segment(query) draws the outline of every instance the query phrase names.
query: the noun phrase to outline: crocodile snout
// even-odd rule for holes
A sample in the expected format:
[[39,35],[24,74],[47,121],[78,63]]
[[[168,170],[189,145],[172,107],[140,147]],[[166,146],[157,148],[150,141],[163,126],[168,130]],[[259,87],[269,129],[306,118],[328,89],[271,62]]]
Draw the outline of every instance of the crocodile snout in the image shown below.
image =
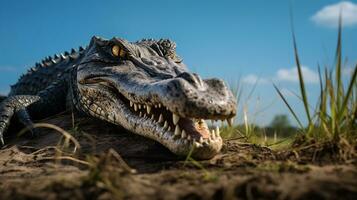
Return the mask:
[[184,72],[180,74],[175,78],[181,78],[185,80],[195,88],[201,90],[205,89],[205,87],[203,86],[205,86],[203,81],[200,76],[194,73],[192,73]]

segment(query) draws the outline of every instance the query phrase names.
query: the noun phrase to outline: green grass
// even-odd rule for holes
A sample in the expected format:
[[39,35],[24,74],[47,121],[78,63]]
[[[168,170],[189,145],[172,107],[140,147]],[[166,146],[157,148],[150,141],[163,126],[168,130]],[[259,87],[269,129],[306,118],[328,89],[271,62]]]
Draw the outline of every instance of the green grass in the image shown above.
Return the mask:
[[[271,128],[267,127],[260,127],[254,124],[246,124],[236,125],[231,127],[227,126],[221,127],[221,136],[226,140],[239,140],[244,143],[249,143],[269,147],[276,150],[287,149],[292,143],[297,130],[293,127],[286,129],[287,133],[279,133],[275,130]],[[247,129],[246,127],[250,127]],[[247,133],[246,131],[250,131]]]
[[[294,55],[298,73],[299,87],[300,91],[297,95],[302,102],[305,116],[301,116],[307,120],[303,120],[297,114],[297,108],[291,106],[287,99],[274,83],[273,86],[297,123],[297,128],[292,127],[286,130],[285,135],[280,134],[274,137],[268,127],[262,128],[251,122],[254,116],[248,116],[247,105],[256,85],[253,88],[249,93],[248,101],[247,99],[238,115],[243,118],[241,124],[231,127],[221,127],[221,134],[224,139],[242,139],[247,142],[267,146],[274,148],[289,147],[293,142],[296,136],[303,136],[309,140],[322,143],[328,141],[338,142],[342,139],[349,142],[354,146],[357,140],[357,65],[355,65],[352,73],[348,80],[344,79],[342,72],[344,66],[342,60],[342,22],[340,21],[338,31],[337,46],[335,56],[335,63],[331,66],[327,66],[322,69],[318,66],[319,81],[320,93],[318,102],[310,102],[308,96],[309,94],[307,90],[301,64],[294,30],[292,32]],[[230,87],[237,98],[237,105],[242,104],[242,88],[239,83]],[[307,121],[305,125],[302,121]]]
[[[349,81],[343,81],[342,72],[342,40],[341,33],[342,35],[341,20],[338,31],[337,46],[335,56],[335,64],[331,68],[325,67],[323,72],[319,68],[320,97],[315,107],[310,111],[312,103],[308,101],[307,93],[299,57],[295,36],[293,32],[293,39],[295,58],[299,78],[301,101],[303,102],[305,114],[307,119],[307,126],[302,125],[301,119],[297,115],[294,109],[288,102],[288,101],[275,84],[274,86],[277,92],[299,125],[301,132],[305,134],[308,138],[312,138],[316,141],[323,141],[330,140],[339,141],[342,137],[348,139],[348,141],[354,141],[357,135],[357,66],[356,64]],[[347,86],[343,84],[347,82]]]

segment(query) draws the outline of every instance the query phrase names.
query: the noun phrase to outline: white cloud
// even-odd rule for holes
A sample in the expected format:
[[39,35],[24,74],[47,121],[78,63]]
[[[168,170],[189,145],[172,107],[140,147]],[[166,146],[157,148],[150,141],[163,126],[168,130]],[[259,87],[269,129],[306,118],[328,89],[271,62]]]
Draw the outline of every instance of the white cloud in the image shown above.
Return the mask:
[[[296,67],[292,68],[286,69],[279,69],[276,74],[276,78],[275,79],[279,81],[298,82],[299,80],[298,75],[298,71]],[[301,68],[305,84],[306,83],[318,83],[319,81],[319,77],[317,73],[305,66],[302,66]]]
[[[299,82],[297,66],[292,68],[284,68],[277,70],[274,76],[272,76],[260,77],[255,74],[249,74],[243,77],[242,80],[243,83],[252,85],[257,84],[267,84],[275,82],[290,82],[297,83]],[[305,83],[310,84],[315,84],[319,82],[319,78],[318,73],[305,66],[302,66],[301,68],[304,80]],[[348,73],[352,70],[350,68],[347,72],[343,71],[343,74]]]
[[270,82],[267,79],[256,76],[258,75],[252,74],[250,74],[242,78],[242,82],[248,84],[253,84],[251,85],[258,84],[264,84]]
[[342,12],[342,25],[345,26],[352,26],[357,25],[357,4],[347,1],[342,1],[342,2],[330,5],[325,6],[311,17],[311,20],[320,25],[321,25],[334,28],[334,27],[338,27],[338,24],[340,12]]

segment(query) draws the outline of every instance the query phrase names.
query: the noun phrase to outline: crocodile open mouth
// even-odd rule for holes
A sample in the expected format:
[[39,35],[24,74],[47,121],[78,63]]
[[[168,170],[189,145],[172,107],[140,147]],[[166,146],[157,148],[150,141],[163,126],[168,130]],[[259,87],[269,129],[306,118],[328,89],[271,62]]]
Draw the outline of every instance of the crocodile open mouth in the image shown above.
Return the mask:
[[139,117],[147,120],[151,120],[151,122],[159,126],[163,129],[163,133],[171,133],[171,138],[174,140],[180,140],[187,143],[191,143],[193,145],[197,148],[203,146],[204,144],[208,144],[217,140],[221,140],[219,126],[215,126],[210,130],[207,125],[204,119],[186,118],[182,118],[176,114],[171,112],[168,108],[159,103],[155,105],[139,104],[134,103],[130,101],[130,110],[134,113]]
[[[111,81],[107,81],[97,77],[96,78],[86,79],[83,83],[88,86],[100,86],[101,90],[106,89],[118,98],[123,105],[123,110],[121,111],[126,113],[125,116],[129,116],[130,124],[136,124],[132,131],[140,133],[140,129],[134,129],[139,126],[147,127],[145,133],[140,134],[158,141],[165,146],[179,155],[187,155],[190,148],[195,148],[197,153],[198,150],[203,158],[207,158],[219,151],[222,145],[222,139],[220,135],[220,131],[219,126],[212,126],[209,128],[204,118],[194,118],[182,117],[172,111],[162,103],[154,103],[150,102],[144,103],[140,103],[130,100],[117,89]],[[219,119],[223,121],[227,121],[228,125],[232,125],[233,118],[230,116],[225,117],[219,114],[214,120]],[[120,125],[124,125],[118,121],[107,119],[107,120]],[[151,132],[150,135],[146,132]],[[204,157],[205,154],[209,156]]]

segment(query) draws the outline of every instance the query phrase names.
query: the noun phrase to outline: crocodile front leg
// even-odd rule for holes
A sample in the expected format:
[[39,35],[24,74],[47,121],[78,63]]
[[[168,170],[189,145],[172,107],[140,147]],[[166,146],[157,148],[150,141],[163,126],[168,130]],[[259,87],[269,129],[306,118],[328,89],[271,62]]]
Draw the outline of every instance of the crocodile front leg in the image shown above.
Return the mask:
[[0,121],[0,141],[2,145],[4,145],[3,134],[6,130],[8,127],[10,123],[10,121],[14,114],[25,108],[35,102],[39,101],[40,97],[38,96],[24,95],[20,95],[16,96],[12,96],[1,102],[0,107],[0,114],[1,112]]
[[62,80],[61,81],[55,82],[44,90],[38,93],[38,95],[19,95],[11,96],[6,99],[0,103],[0,143],[4,145],[3,135],[9,126],[11,120],[15,113],[21,123],[22,123],[32,131],[33,131],[33,124],[31,120],[30,116],[34,116],[37,120],[55,114],[64,110],[65,109],[67,90],[67,85],[66,81]]

